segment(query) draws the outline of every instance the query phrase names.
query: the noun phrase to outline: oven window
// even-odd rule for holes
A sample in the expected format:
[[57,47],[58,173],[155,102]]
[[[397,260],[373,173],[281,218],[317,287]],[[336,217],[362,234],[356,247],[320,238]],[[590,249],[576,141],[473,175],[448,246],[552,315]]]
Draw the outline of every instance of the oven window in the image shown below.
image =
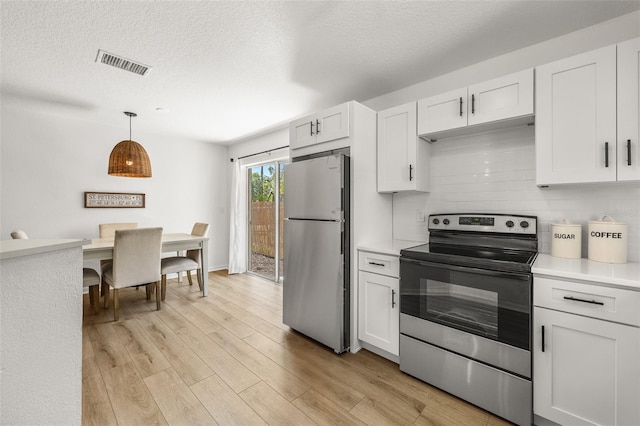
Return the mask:
[[442,324],[493,339],[498,339],[498,292],[486,290],[426,279],[422,279],[421,284],[421,293],[426,296],[426,302],[422,308],[424,312],[420,316],[425,319],[429,319]]
[[411,260],[401,258],[400,277],[400,308],[402,313],[430,321],[524,349],[529,350],[530,344],[531,274],[506,273],[472,268],[458,267]]

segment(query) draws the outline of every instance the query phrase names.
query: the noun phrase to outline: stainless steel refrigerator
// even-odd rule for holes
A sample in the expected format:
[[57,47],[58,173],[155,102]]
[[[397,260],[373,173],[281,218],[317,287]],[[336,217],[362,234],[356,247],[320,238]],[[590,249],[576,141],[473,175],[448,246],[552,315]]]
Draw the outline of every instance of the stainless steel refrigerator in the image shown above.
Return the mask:
[[333,349],[337,354],[349,349],[350,288],[349,211],[349,157],[343,154],[334,154],[293,162],[285,166],[284,240],[283,322],[292,328]]

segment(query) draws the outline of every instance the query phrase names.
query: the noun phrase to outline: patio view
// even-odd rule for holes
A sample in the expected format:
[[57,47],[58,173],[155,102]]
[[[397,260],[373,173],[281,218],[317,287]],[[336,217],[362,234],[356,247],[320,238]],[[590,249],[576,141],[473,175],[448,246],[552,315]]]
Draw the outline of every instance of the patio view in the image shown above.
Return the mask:
[[278,162],[271,162],[248,168],[249,196],[249,266],[248,271],[272,280],[277,281],[283,277],[283,229],[284,207],[284,163]]

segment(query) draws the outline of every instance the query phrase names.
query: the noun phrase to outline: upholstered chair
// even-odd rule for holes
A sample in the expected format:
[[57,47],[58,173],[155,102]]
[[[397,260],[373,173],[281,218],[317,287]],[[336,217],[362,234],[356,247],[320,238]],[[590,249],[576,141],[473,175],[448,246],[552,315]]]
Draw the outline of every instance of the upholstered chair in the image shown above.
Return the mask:
[[[123,288],[145,285],[154,287],[156,291],[156,309],[161,310],[160,290],[159,286],[161,277],[160,266],[162,239],[162,227],[142,228],[115,231],[113,255],[113,266],[107,270],[103,276],[104,283],[110,286],[105,289],[105,307],[109,306],[109,287],[113,288],[114,320],[119,321],[119,290]],[[149,298],[149,291],[146,296]]]
[[[134,229],[138,227],[138,223],[106,223],[104,224],[99,224],[99,238],[114,239],[116,230],[130,229]],[[112,264],[112,259],[105,260],[100,260],[100,269],[103,276],[107,270],[111,268]],[[101,295],[104,295],[105,291],[105,285],[101,282]]]
[[[166,295],[166,274],[185,272],[189,281],[189,285],[193,284],[190,271],[196,270],[198,283],[201,291],[203,284],[203,274],[201,262],[201,250],[187,250],[186,255],[182,256],[166,257],[161,260],[162,290],[162,300],[164,300]],[[192,229],[191,235],[196,236],[207,236],[210,224],[202,223],[195,223]]]
[[28,236],[23,230],[18,229],[13,231],[12,230],[11,235],[12,239],[26,239],[30,238]]
[[99,286],[101,282],[100,275],[94,269],[90,268],[83,268],[83,287],[88,287],[89,290],[90,304],[93,313],[97,313],[99,304]]

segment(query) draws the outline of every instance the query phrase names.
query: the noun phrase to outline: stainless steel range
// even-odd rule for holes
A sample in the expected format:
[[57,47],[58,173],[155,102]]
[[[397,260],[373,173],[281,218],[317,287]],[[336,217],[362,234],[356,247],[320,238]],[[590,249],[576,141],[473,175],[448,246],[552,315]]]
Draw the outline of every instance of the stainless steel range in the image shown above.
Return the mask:
[[486,214],[442,214],[429,216],[429,244],[402,250],[400,260],[400,369],[405,372],[517,424],[530,425],[532,420],[531,345],[532,279],[531,266],[537,254],[537,218],[533,216]]

